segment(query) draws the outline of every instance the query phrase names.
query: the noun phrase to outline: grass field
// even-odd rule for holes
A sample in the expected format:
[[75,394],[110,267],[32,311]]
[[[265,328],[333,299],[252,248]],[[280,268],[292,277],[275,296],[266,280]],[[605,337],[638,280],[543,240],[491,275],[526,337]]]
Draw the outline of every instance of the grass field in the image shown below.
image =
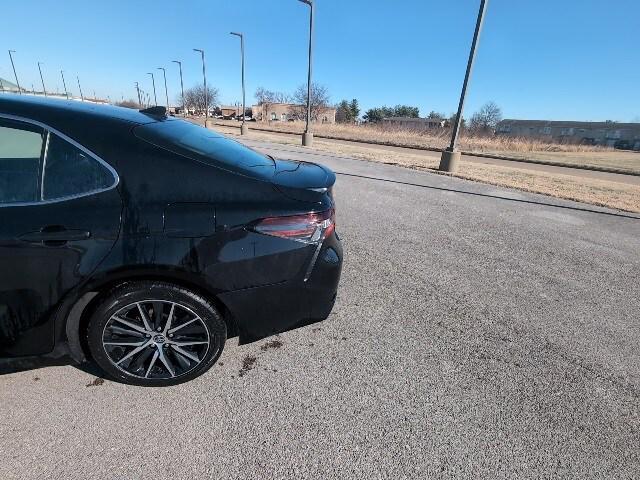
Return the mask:
[[[521,168],[463,162],[456,176],[493,185],[515,188],[525,191],[544,194],[559,198],[578,201],[625,211],[640,213],[640,186],[582,177],[537,171]],[[391,152],[383,146],[368,144],[347,144],[327,139],[317,138],[314,142],[314,149],[344,156],[412,168],[436,172],[439,162],[439,155],[419,150],[400,150]],[[251,129],[247,138],[283,144],[300,145],[300,137],[268,132]],[[227,135],[238,136],[240,129],[216,125],[215,129]],[[234,121],[231,125],[237,127],[238,123]]]
[[[613,168],[625,171],[640,173],[640,152],[621,151],[606,147],[564,144],[553,144],[521,138],[468,136],[462,135],[459,141],[460,150],[467,152],[490,154],[518,159],[541,160],[564,164]],[[448,144],[450,134],[448,130],[421,133],[402,129],[392,129],[373,126],[333,124],[320,124],[312,126],[316,136],[327,136],[346,140],[375,142],[398,146],[437,149],[444,149]],[[249,127],[254,130],[266,129],[290,133],[303,133],[304,122],[251,122]],[[238,126],[237,121],[215,121],[221,125]]]

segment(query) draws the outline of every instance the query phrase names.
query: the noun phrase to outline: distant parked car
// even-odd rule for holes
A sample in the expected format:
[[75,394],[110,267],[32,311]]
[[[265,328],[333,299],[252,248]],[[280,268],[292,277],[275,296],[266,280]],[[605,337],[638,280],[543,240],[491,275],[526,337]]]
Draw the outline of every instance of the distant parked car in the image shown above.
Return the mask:
[[335,230],[334,173],[321,165],[270,158],[211,131],[179,119],[167,117],[162,106],[141,111],[62,100],[4,94],[0,100],[0,367],[34,365],[43,360],[92,360],[112,379],[142,386],[174,385],[199,376],[216,362],[228,337],[235,336],[245,343],[327,318],[334,305],[344,253]]
[[614,147],[615,149],[626,150],[632,150],[633,145],[629,141],[625,140],[618,140],[614,143]]

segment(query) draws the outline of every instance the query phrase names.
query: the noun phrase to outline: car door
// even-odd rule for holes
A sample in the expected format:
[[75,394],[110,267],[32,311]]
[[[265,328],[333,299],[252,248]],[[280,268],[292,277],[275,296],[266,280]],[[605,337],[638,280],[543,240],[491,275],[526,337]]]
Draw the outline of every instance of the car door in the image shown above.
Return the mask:
[[122,203],[117,189],[118,177],[112,167],[82,146],[62,134],[36,122],[8,117],[0,114],[0,357],[15,357],[48,353],[54,348],[55,330],[53,314],[61,299],[90,276],[115,243],[119,232]]

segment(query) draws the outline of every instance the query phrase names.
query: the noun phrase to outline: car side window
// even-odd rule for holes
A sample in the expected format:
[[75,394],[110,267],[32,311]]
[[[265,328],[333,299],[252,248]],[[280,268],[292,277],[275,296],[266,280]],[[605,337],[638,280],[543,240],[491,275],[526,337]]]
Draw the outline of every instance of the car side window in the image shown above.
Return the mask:
[[45,134],[44,130],[38,127],[8,120],[0,120],[0,204],[6,204],[32,202],[39,200],[40,194],[40,167]]
[[113,186],[115,179],[109,170],[103,165],[79,148],[51,132],[44,164],[44,174],[42,200],[52,200],[67,197],[81,195],[105,189]]

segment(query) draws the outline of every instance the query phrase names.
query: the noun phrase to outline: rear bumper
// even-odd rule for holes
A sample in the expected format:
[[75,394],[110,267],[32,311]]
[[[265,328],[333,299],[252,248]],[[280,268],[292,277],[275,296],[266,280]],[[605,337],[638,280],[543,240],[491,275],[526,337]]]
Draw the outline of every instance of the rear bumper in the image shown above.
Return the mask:
[[231,312],[238,327],[241,344],[247,343],[326,319],[331,312],[335,301],[341,272],[343,257],[342,246],[336,235],[333,234],[324,241],[309,275],[307,264],[297,278],[281,283],[223,293],[219,297]]

